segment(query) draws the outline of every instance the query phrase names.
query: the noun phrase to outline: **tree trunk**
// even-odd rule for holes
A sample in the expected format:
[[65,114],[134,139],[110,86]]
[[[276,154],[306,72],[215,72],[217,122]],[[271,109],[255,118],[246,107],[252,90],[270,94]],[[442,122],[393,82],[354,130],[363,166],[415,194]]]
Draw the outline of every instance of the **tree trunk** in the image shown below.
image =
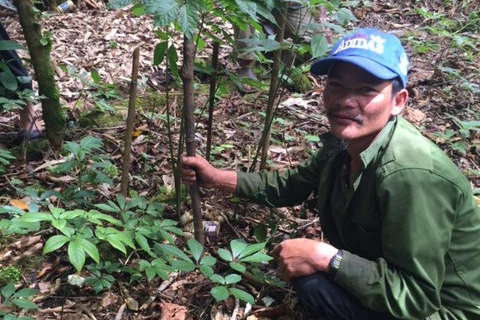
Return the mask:
[[[195,147],[195,120],[194,109],[195,111],[194,98],[193,67],[195,46],[191,40],[184,36],[183,59],[183,64],[181,72],[181,76],[183,81],[184,91],[184,105],[183,109],[184,113],[186,142],[187,156],[195,156],[196,152]],[[192,205],[192,212],[194,224],[194,232],[196,240],[203,245],[204,243],[203,224],[202,219],[199,190],[196,182],[189,189]]]
[[[63,142],[66,123],[61,107],[58,90],[55,81],[53,68],[50,62],[50,56],[51,44],[49,38],[42,38],[41,28],[38,16],[34,11],[32,0],[14,0],[13,2],[17,9],[20,22],[30,55],[32,64],[35,72],[35,77],[38,83],[39,90],[38,94],[46,98],[41,99],[42,109],[42,116],[45,123],[46,135],[52,147],[58,149],[62,146]],[[46,44],[41,42],[47,42]]]

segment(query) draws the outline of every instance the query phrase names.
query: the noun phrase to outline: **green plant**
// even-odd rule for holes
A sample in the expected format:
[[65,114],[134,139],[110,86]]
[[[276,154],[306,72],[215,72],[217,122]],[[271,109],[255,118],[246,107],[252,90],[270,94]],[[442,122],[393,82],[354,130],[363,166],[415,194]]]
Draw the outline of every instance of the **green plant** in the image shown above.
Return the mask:
[[9,151],[4,149],[0,149],[0,174],[4,173],[10,164],[11,161],[16,159],[16,157],[12,155],[13,154]]
[[[90,273],[92,275],[85,278],[85,284],[90,286],[98,293],[104,290],[109,290],[116,279],[110,273],[117,272],[122,269],[120,263],[114,263],[107,261],[103,262],[105,263],[91,264],[86,266],[86,268]],[[105,273],[102,273],[102,269],[106,271]]]
[[470,145],[470,139],[473,132],[480,132],[480,121],[463,121],[452,115],[447,115],[454,123],[458,129],[448,129],[443,132],[435,132],[433,135],[443,140],[444,143],[447,143],[452,150],[461,154],[465,155]]
[[15,283],[17,283],[21,278],[21,274],[19,269],[15,267],[11,266],[7,266],[5,267],[1,267],[0,270],[0,285],[4,285],[10,283],[10,282]]
[[2,206],[0,209],[0,214],[8,215],[4,218],[0,219],[0,230],[1,234],[27,234],[33,231],[38,231],[41,225],[37,222],[31,222],[22,220],[22,218],[26,213],[25,211],[19,208],[12,206]]
[[39,291],[35,289],[25,288],[16,291],[14,284],[11,282],[3,287],[0,292],[1,296],[2,309],[0,309],[0,316],[3,316],[3,320],[34,320],[27,316],[22,316],[18,317],[16,314],[18,309],[24,310],[28,310],[37,309],[37,305],[29,299]]
[[71,183],[58,196],[67,202],[69,201],[75,204],[86,204],[93,195],[97,192],[98,188],[92,188],[103,184],[112,185],[112,177],[116,170],[115,165],[111,162],[110,157],[102,152],[103,143],[100,139],[91,136],[87,136],[81,139],[79,143],[68,141],[64,144],[62,152],[65,156],[65,161],[48,169],[56,176],[65,175],[70,178]]

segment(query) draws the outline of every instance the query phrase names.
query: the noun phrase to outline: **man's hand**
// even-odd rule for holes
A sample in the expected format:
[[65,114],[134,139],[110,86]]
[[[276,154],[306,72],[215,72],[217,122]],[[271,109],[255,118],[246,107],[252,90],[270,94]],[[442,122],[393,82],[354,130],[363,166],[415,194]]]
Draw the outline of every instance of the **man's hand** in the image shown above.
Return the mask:
[[328,272],[328,265],[333,256],[337,253],[338,249],[326,243],[315,240],[303,238],[286,240],[279,244],[272,250],[272,254],[279,265],[279,270],[281,278],[287,282],[296,277],[309,275],[319,271],[324,272]]
[[179,167],[181,176],[183,181],[186,185],[191,185],[196,182],[197,182],[200,187],[209,188],[209,189],[215,187],[215,178],[217,169],[216,169],[204,158],[197,154],[195,157],[188,157],[183,154],[180,158],[180,163]]
[[191,185],[197,181],[198,186],[209,189],[214,188],[233,193],[236,190],[237,176],[235,171],[231,171],[221,170],[214,167],[204,158],[197,154],[195,157],[188,157],[183,154],[180,158],[179,168],[182,181],[187,185]]

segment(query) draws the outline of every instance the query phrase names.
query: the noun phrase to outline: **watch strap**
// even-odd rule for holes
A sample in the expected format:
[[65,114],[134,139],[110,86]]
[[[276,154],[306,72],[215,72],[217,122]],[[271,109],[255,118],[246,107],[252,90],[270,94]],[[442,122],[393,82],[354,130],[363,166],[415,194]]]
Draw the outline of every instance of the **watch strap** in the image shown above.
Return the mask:
[[343,250],[338,250],[338,252],[332,258],[329,263],[328,268],[328,272],[329,276],[333,278],[336,274],[339,269],[341,263],[343,259]]

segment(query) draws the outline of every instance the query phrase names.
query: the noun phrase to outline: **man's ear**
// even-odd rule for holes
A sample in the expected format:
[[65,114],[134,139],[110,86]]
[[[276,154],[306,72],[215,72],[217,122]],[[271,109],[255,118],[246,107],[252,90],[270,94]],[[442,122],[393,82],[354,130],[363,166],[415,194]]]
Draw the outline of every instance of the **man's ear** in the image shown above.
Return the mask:
[[408,99],[408,91],[405,89],[401,89],[395,96],[393,100],[393,104],[394,104],[391,111],[391,115],[395,116],[401,114],[405,107]]

